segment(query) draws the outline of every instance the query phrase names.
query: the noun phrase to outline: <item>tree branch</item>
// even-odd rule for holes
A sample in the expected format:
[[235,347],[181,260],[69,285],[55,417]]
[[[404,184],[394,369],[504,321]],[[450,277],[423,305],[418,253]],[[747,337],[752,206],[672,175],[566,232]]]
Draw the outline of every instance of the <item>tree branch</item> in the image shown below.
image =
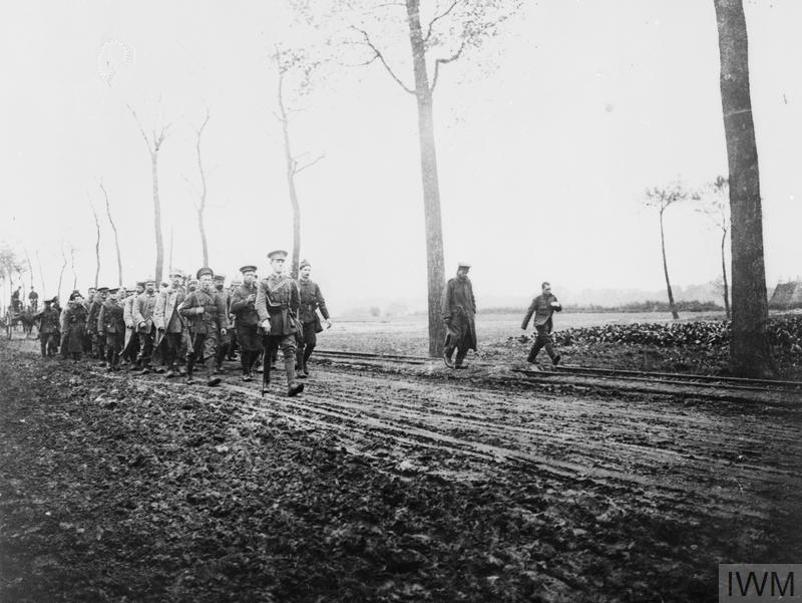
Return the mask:
[[459,2],[459,0],[454,0],[454,2],[450,5],[448,9],[441,14],[433,18],[428,25],[426,34],[423,40],[424,44],[427,44],[431,37],[433,33],[433,27],[436,22],[441,19],[445,17],[452,12]]
[[430,87],[431,94],[434,92],[439,76],[440,66],[453,62],[459,59],[463,52],[467,44],[467,38],[463,38],[462,43],[457,51],[448,58],[440,58],[436,59],[432,83]]
[[325,158],[325,153],[321,154],[313,160],[299,167],[296,160],[295,166],[294,173],[298,174],[302,171],[314,165],[320,161]]
[[140,120],[139,119],[136,112],[130,104],[126,103],[126,105],[134,118],[136,123],[145,142],[149,152],[152,152],[151,143],[146,134]]
[[402,80],[398,77],[389,65],[382,54],[372,42],[367,32],[353,26],[351,28],[362,34],[366,45],[374,52],[374,58],[369,63],[378,58],[387,72],[403,90],[412,95],[417,94],[414,90],[405,85]]

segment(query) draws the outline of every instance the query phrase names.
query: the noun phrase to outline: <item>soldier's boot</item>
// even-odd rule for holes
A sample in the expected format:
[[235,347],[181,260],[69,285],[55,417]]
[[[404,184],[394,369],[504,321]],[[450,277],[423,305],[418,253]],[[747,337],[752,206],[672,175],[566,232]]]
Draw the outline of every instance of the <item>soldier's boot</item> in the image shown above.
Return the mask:
[[443,353],[443,358],[445,365],[449,368],[455,368],[451,358],[454,352],[454,347],[450,346],[445,346]]
[[252,359],[253,352],[241,350],[240,362],[242,373],[242,381],[251,381],[252,379],[251,371]]
[[534,363],[536,357],[542,346],[541,342],[536,338],[535,342],[530,350],[527,358],[527,362]]
[[285,354],[284,358],[285,370],[287,376],[288,390],[288,396],[292,397],[297,395],[303,391],[305,385],[297,383],[295,365],[296,359],[294,354]]
[[456,358],[454,364],[454,369],[463,369],[467,367],[463,363],[465,358],[467,354],[467,350],[461,350],[457,350]]
[[195,361],[193,357],[188,357],[187,359],[186,380],[187,384],[194,384],[194,369]]
[[303,359],[303,364],[302,368],[304,376],[308,376],[309,374],[308,366],[308,362],[315,347],[316,346],[311,346],[307,345],[304,350]]

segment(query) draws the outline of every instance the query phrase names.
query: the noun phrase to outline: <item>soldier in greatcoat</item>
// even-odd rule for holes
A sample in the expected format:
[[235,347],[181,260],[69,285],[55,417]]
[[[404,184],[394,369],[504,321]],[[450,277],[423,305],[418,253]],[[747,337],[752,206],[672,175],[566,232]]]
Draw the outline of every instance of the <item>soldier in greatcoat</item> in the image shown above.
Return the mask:
[[242,381],[251,381],[253,369],[259,355],[263,350],[261,338],[258,332],[259,326],[259,315],[256,309],[257,286],[255,282],[256,278],[256,266],[248,265],[240,268],[243,278],[242,284],[233,291],[231,301],[231,312],[235,315],[236,337],[240,350],[240,359],[242,370]]
[[521,328],[525,331],[530,319],[534,314],[535,340],[527,358],[527,362],[534,363],[537,355],[541,348],[545,347],[547,353],[555,366],[559,364],[561,356],[554,351],[551,333],[553,328],[553,313],[561,311],[562,306],[552,292],[550,282],[543,282],[541,287],[542,291],[540,295],[536,296],[531,303],[524,318]]
[[124,344],[126,328],[124,318],[124,309],[120,297],[125,297],[125,289],[113,288],[108,291],[108,296],[101,307],[98,315],[97,326],[98,336],[105,338],[105,346],[106,360],[108,365],[107,370],[115,371],[119,370],[120,354]]
[[262,395],[266,392],[270,379],[270,372],[267,365],[272,352],[280,348],[283,355],[288,387],[288,396],[294,396],[302,392],[304,388],[303,384],[297,383],[295,366],[297,353],[296,336],[300,329],[297,317],[300,305],[300,296],[297,282],[290,277],[283,274],[287,252],[283,250],[275,250],[268,254],[272,271],[270,275],[259,283],[257,290],[256,307],[262,328],[265,334],[265,368],[263,375]]
[[310,279],[311,265],[306,259],[300,263],[299,275],[300,311],[300,320],[303,331],[302,336],[299,340],[296,364],[299,378],[305,378],[309,376],[308,361],[316,345],[316,334],[324,331],[318,313],[318,309],[326,323],[326,328],[330,328],[332,324],[325,300],[318,284]]
[[146,280],[145,285],[145,291],[135,298],[132,308],[133,320],[140,345],[140,350],[137,361],[138,365],[142,368],[142,375],[151,372],[151,362],[156,331],[153,321],[153,315],[157,301],[156,284],[154,280]]
[[59,312],[53,305],[56,298],[52,300],[45,300],[43,310],[34,316],[37,321],[41,353],[43,358],[46,357],[51,358],[55,356],[59,344],[60,336],[60,319]]
[[164,351],[163,356],[168,369],[165,375],[166,379],[176,375],[179,371],[180,354],[185,326],[183,318],[178,310],[186,295],[183,286],[183,272],[175,270],[170,274],[171,284],[167,289],[162,291],[157,301],[154,313],[154,321],[157,331],[157,338],[161,343]]
[[70,357],[76,360],[81,358],[84,348],[84,335],[86,325],[87,311],[85,307],[83,298],[78,291],[74,291],[70,296],[68,304],[64,314],[63,333],[65,333],[64,343],[62,349],[62,358]]
[[230,320],[230,312],[231,296],[229,291],[225,289],[225,275],[217,274],[213,277],[214,287],[217,295],[221,300],[226,310],[224,323],[219,324],[215,334],[215,346],[216,348],[214,356],[216,372],[222,372],[222,363],[229,352],[231,327]]
[[[187,384],[194,383],[194,369],[196,362],[215,358],[214,339],[219,325],[226,324],[226,309],[222,299],[217,295],[213,285],[213,271],[207,267],[203,267],[196,272],[199,283],[198,289],[189,293],[179,307],[180,314],[186,319],[190,341],[187,353]],[[214,386],[220,383],[220,378],[211,374],[207,380],[207,385]],[[209,339],[213,340],[211,347],[206,343]]]
[[[464,368],[464,359],[470,349],[476,351],[476,341],[475,321],[476,305],[471,282],[467,275],[471,265],[463,262],[458,264],[456,277],[449,279],[444,290],[441,306],[441,311],[447,330],[443,356],[446,366],[459,369]],[[453,364],[451,358],[456,348],[457,354]]]

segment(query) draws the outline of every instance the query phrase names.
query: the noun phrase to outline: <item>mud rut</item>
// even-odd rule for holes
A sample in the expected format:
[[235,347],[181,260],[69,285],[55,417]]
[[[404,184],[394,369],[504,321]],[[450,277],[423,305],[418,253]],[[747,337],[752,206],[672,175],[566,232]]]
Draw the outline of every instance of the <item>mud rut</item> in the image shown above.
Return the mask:
[[[242,418],[270,415],[336,440],[352,453],[369,457],[396,474],[432,473],[448,479],[468,480],[506,473],[540,480],[548,486],[572,492],[594,490],[608,494],[630,506],[656,513],[665,520],[702,521],[706,518],[769,520],[780,498],[791,502],[802,484],[798,471],[802,448],[799,430],[800,410],[792,406],[778,407],[643,396],[559,395],[529,391],[517,391],[442,380],[413,378],[335,367],[316,367],[304,393],[295,399],[283,396],[286,386],[282,370],[277,372],[271,391],[262,399],[255,384],[240,384],[232,366],[219,389],[194,386],[201,401],[205,392],[229,393],[241,402]],[[183,380],[170,382],[158,376],[136,380],[186,392]]]

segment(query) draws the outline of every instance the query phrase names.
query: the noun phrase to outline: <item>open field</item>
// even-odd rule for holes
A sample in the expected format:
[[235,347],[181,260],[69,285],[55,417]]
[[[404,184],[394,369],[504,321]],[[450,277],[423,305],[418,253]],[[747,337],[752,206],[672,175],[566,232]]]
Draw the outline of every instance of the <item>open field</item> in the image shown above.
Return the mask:
[[397,374],[318,363],[301,398],[281,397],[281,382],[264,398],[229,372],[220,388],[191,387],[153,375],[108,374],[86,362],[43,361],[36,357],[33,341],[0,342],[0,555],[2,600],[26,601],[122,600],[267,601],[369,600],[392,601],[691,601],[715,599],[717,563],[733,561],[793,562],[802,554],[799,535],[802,444],[799,407],[791,404],[738,404],[679,397],[593,391],[558,395],[550,388],[522,390],[463,373]]

